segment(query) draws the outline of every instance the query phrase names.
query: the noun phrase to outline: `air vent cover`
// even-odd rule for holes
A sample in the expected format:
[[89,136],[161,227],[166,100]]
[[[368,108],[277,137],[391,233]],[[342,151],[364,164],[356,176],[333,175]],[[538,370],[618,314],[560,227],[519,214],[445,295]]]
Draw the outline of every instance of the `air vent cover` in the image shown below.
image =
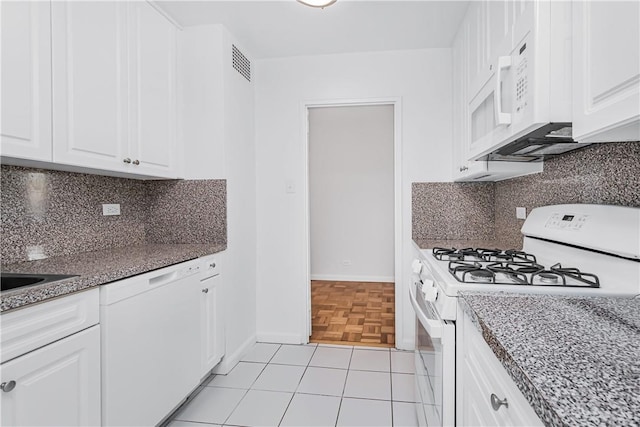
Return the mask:
[[251,80],[251,64],[250,62],[235,45],[232,45],[232,59],[233,67],[244,77],[250,82]]

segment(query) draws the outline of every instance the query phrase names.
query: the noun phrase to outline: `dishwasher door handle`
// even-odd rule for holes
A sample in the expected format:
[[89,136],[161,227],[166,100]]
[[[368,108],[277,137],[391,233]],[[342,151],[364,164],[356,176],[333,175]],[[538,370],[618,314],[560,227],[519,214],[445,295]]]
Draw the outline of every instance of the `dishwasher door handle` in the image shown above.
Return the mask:
[[184,267],[180,269],[169,272],[149,279],[149,287],[156,287],[161,286],[167,283],[177,280],[199,273],[200,269],[199,265],[193,265],[189,267]]

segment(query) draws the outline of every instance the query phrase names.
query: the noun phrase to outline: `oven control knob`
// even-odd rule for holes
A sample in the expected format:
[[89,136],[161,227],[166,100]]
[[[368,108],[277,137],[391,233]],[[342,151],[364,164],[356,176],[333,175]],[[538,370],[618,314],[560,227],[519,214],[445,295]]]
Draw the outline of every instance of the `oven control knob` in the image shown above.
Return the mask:
[[414,274],[420,274],[422,270],[422,264],[420,260],[416,259],[414,259],[412,263],[412,270]]
[[425,296],[425,300],[429,302],[435,302],[438,296],[438,292],[437,288],[433,287],[432,287],[424,291]]
[[428,290],[434,288],[435,286],[433,281],[428,279],[423,279],[422,281],[421,290],[426,293]]

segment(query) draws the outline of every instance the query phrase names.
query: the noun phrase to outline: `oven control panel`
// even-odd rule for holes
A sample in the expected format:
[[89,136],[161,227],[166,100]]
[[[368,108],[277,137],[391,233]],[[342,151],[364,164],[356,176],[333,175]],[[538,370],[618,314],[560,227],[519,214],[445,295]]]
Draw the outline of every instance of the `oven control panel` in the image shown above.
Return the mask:
[[552,229],[557,229],[571,231],[580,231],[587,222],[590,215],[580,214],[554,213],[549,217],[545,225],[545,228]]

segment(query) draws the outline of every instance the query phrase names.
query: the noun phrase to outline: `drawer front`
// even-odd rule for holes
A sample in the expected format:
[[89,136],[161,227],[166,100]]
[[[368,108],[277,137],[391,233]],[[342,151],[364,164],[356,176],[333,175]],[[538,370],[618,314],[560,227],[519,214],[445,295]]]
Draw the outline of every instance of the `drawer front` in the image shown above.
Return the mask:
[[[499,425],[512,426],[525,426],[542,425],[540,420],[516,385],[474,325],[465,316],[464,331],[465,365],[469,372],[474,376],[481,390],[482,397],[490,411],[494,412],[495,417]],[[500,400],[507,399],[508,406],[501,406],[496,412],[491,406],[491,397],[494,393]]]
[[0,358],[2,363],[89,327],[99,323],[99,290],[96,288],[7,313],[1,316],[2,327],[0,331]]

